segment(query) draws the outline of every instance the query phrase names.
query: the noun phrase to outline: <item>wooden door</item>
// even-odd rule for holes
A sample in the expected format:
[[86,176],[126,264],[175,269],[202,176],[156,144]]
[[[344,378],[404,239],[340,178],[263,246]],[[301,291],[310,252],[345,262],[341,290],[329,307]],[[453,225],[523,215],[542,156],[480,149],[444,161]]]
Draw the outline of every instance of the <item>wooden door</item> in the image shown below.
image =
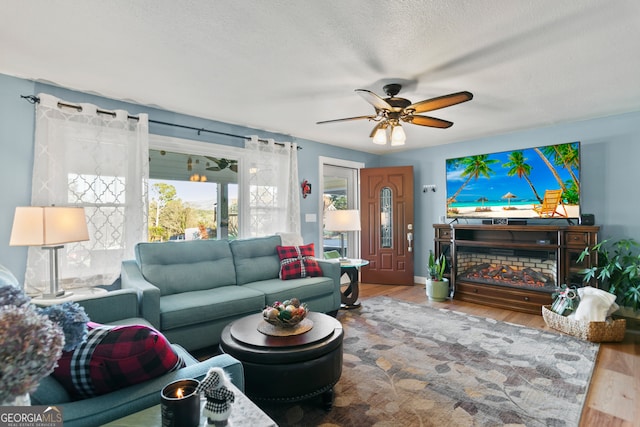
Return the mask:
[[413,166],[401,166],[401,167],[367,168],[360,170],[361,212],[362,231],[361,236],[361,257],[369,261],[369,265],[361,269],[361,280],[366,283],[414,285],[413,239],[414,234],[413,189]]

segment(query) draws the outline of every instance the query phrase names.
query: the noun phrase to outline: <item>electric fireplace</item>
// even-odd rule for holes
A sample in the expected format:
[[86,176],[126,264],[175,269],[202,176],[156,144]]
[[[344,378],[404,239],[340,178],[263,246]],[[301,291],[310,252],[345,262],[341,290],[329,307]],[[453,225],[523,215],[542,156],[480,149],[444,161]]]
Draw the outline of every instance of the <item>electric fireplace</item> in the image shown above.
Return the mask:
[[[445,254],[450,268],[448,276],[454,298],[481,304],[541,315],[541,307],[552,303],[552,294],[559,285],[583,286],[581,270],[597,264],[596,256],[587,257],[582,262],[578,262],[579,255],[586,247],[596,245],[599,226],[549,225],[442,224],[434,224],[435,238],[435,255]],[[595,280],[591,285],[596,286]]]

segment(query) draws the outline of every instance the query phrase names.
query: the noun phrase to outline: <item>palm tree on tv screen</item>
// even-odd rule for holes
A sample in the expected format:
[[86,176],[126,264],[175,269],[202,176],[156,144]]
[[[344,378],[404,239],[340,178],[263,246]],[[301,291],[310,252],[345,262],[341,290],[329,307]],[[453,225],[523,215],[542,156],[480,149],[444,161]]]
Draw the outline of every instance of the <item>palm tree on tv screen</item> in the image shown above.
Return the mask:
[[504,163],[502,167],[506,167],[510,168],[506,175],[511,176],[517,176],[521,179],[525,179],[537,199],[542,203],[542,199],[537,192],[533,184],[529,178],[531,171],[532,167],[526,161],[523,151],[519,150],[510,153],[508,157],[508,162]]
[[570,175],[576,187],[579,191],[579,178],[575,176],[574,169],[579,170],[579,154],[576,143],[569,143],[552,146],[553,150],[548,150],[550,151],[556,165],[564,167]]
[[471,180],[473,178],[477,180],[480,176],[485,176],[488,180],[491,175],[496,173],[490,168],[490,165],[500,162],[496,159],[489,159],[487,154],[483,155],[479,155],[450,160],[450,165],[457,166],[462,166],[464,169],[460,176],[467,178],[454,195],[448,198],[448,202],[455,200],[462,190]]
[[565,168],[571,176],[575,186],[579,191],[579,181],[574,172],[574,167],[576,170],[579,166],[578,157],[579,159],[578,151],[576,148],[576,143],[570,143],[566,144],[560,144],[553,146],[548,146],[541,150],[538,148],[533,148],[535,150],[547,166],[562,189],[565,194],[568,190],[567,186],[558,173],[551,160],[558,166]]

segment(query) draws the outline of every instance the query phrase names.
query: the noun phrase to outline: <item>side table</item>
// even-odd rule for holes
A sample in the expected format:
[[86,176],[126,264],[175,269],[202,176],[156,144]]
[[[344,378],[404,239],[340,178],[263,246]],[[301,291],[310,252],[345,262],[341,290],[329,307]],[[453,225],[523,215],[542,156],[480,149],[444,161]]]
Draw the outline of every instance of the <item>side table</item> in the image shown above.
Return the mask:
[[[229,426],[275,427],[278,425],[245,395],[232,384],[230,388],[235,394],[236,398],[233,404],[229,420]],[[162,427],[161,405],[156,405],[144,410],[104,425],[101,427],[134,427],[147,426],[151,427],[155,426]],[[206,416],[201,415],[200,427],[205,427],[208,425]],[[201,394],[201,411],[207,400]],[[160,398],[160,390],[158,393],[158,401]]]
[[95,287],[90,288],[78,288],[74,289],[69,292],[64,296],[57,298],[44,298],[40,296],[32,298],[32,302],[36,305],[41,306],[49,306],[53,305],[60,304],[70,301],[76,302],[77,301],[95,296],[106,294],[108,292],[106,289]]
[[345,274],[349,277],[350,282],[342,292],[341,299],[341,308],[346,309],[351,309],[360,307],[360,303],[357,301],[359,294],[359,280],[358,273],[360,267],[368,265],[370,261],[363,259],[340,259],[341,275]]

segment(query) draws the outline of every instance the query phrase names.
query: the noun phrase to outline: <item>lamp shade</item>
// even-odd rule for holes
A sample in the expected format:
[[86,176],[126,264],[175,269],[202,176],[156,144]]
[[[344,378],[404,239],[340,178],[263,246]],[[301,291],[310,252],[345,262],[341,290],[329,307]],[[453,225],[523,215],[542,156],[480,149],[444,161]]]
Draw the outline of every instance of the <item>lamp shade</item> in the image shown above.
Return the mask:
[[51,206],[47,207],[17,207],[15,211],[14,220],[10,240],[10,246],[46,246],[59,245],[71,242],[87,241],[89,238],[84,208],[80,207],[68,207]]
[[386,126],[382,126],[384,127],[379,127],[376,131],[373,137],[373,143],[380,145],[386,145],[387,141],[387,133]]
[[406,140],[406,136],[404,131],[401,125],[399,124],[393,126],[391,136],[391,145],[393,146],[397,146],[404,145]]
[[361,228],[359,210],[328,210],[325,214],[325,230],[330,231],[338,231],[342,232],[351,231],[359,231]]

